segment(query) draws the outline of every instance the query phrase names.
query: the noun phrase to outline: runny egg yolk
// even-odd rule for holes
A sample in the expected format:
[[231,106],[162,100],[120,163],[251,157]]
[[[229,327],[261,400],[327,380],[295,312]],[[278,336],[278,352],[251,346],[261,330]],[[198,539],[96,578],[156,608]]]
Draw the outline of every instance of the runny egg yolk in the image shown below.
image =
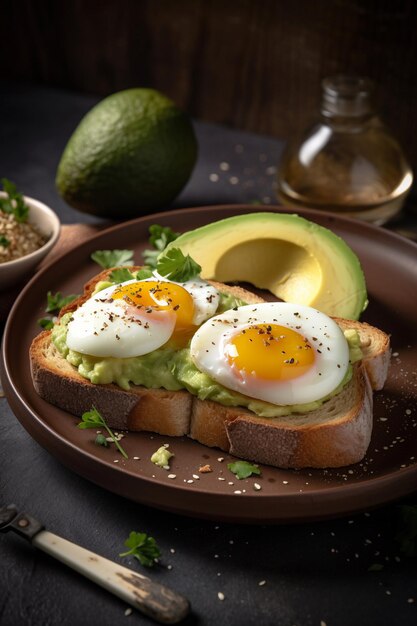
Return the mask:
[[279,381],[288,381],[299,377],[306,373],[312,366],[315,360],[315,352],[309,342],[298,332],[289,328],[275,324],[257,324],[246,328],[235,334],[227,344],[226,351],[228,361],[237,373],[244,371],[246,375],[251,374],[260,379]]
[[161,311],[167,311],[175,314],[176,318],[175,329],[172,338],[178,343],[185,345],[194,332],[196,327],[193,323],[194,309],[194,302],[190,293],[183,287],[174,283],[158,281],[144,281],[142,282],[135,282],[120,286],[112,295],[112,299],[122,299],[127,303],[137,308],[143,308],[145,314],[151,314],[152,310]]

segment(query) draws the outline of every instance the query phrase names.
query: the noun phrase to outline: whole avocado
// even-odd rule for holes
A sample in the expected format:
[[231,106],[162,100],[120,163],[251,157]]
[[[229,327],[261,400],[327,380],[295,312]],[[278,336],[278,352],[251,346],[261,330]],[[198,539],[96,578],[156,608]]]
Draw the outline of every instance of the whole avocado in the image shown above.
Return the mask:
[[78,210],[98,216],[120,219],[136,217],[144,213],[170,204],[188,181],[197,157],[197,143],[190,119],[168,98],[154,89],[134,88],[115,93],[102,100],[86,114],[70,138],[59,162],[56,178],[57,189],[65,201]]

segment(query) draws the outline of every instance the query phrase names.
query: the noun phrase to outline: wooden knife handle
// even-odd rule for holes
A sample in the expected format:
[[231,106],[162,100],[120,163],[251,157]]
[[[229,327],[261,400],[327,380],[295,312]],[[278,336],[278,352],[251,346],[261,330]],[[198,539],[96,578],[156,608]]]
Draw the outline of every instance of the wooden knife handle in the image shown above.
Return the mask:
[[180,621],[188,614],[190,606],[186,598],[172,590],[142,575],[79,546],[48,531],[42,530],[32,540],[33,545],[54,557],[114,594],[135,608],[141,611],[155,620],[167,624],[174,624]]

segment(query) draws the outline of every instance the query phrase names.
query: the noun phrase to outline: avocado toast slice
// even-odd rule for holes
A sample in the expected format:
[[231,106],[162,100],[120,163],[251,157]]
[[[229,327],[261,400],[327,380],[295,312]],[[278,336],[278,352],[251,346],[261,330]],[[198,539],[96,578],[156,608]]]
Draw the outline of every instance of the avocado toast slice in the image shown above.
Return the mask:
[[[137,431],[144,430],[172,436],[188,435],[206,445],[215,446],[241,457],[281,467],[338,467],[359,461],[364,455],[369,444],[372,428],[372,389],[380,389],[385,379],[389,361],[389,339],[383,332],[369,325],[347,320],[335,319],[342,329],[357,330],[363,355],[362,360],[354,364],[352,377],[342,392],[331,398],[316,410],[277,418],[262,418],[242,407],[225,406],[209,400],[202,400],[183,389],[171,390],[133,385],[127,391],[114,384],[94,384],[82,376],[61,354],[51,340],[51,331],[44,331],[33,341],[30,352],[33,383],[39,395],[47,401],[75,415],[81,415],[93,405],[102,413],[110,427]],[[61,311],[60,319],[83,304],[92,294],[97,284],[107,278],[111,270],[106,270],[87,283],[83,295]],[[261,298],[241,288],[212,283],[221,292],[249,303],[264,302]]]

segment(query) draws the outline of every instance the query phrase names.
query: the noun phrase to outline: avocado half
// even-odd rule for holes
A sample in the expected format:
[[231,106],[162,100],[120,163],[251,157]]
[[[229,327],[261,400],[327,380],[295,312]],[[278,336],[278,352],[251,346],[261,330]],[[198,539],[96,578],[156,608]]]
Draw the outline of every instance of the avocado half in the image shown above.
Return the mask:
[[282,214],[263,212],[235,216],[221,220],[182,234],[168,246],[162,255],[172,247],[180,248],[184,254],[188,254],[201,265],[203,278],[224,282],[243,281],[252,283],[255,287],[266,289],[284,301],[311,306],[331,316],[357,320],[367,304],[367,295],[364,275],[358,258],[345,241],[328,229],[294,214]]

